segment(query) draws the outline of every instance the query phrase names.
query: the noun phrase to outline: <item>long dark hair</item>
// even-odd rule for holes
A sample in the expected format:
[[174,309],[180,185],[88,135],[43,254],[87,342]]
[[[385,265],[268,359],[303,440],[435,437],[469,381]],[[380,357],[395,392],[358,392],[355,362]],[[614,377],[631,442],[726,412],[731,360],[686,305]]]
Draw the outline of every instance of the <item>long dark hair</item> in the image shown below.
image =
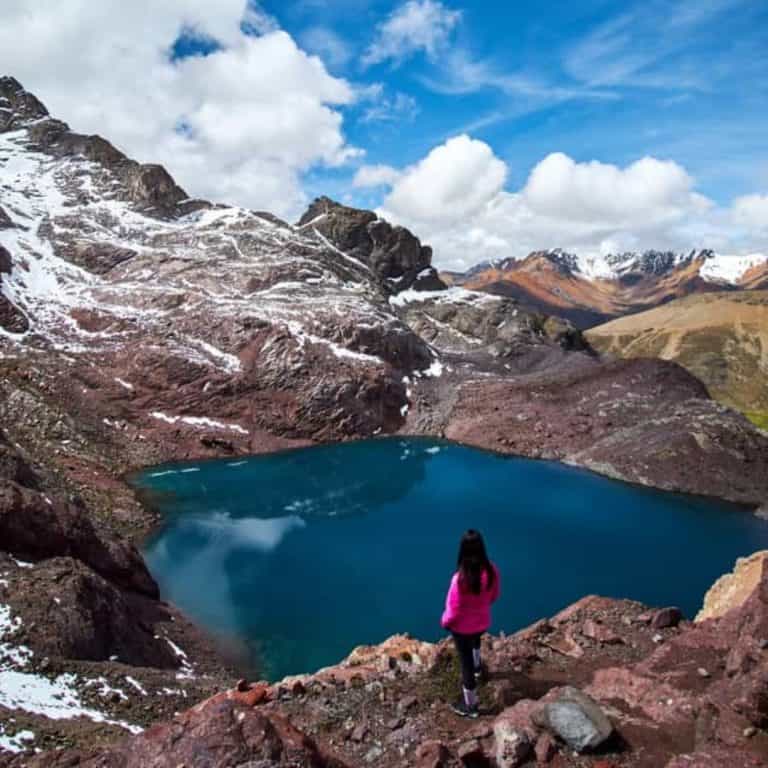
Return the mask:
[[483,537],[477,530],[469,529],[462,535],[457,562],[460,584],[474,594],[479,594],[483,588],[482,575],[486,573],[486,589],[492,589],[495,579],[495,573],[492,565],[487,555]]

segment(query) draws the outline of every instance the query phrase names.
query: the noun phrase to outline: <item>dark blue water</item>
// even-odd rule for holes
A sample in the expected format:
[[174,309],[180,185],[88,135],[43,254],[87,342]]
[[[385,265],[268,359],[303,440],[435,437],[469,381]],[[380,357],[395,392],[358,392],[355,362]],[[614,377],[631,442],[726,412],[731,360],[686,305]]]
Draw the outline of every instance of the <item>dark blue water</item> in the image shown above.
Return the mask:
[[697,611],[706,588],[740,556],[768,547],[768,525],[746,512],[721,503],[634,487],[555,463],[509,458],[456,445],[416,439],[390,439],[307,449],[248,459],[169,465],[144,472],[133,480],[148,491],[165,516],[163,528],[146,544],[145,556],[166,597],[219,636],[242,643],[271,679],[337,662],[356,645],[381,641],[392,633],[407,631],[426,640],[440,638],[439,618],[461,533],[470,526],[482,530],[502,576],[502,595],[494,613],[494,630],[511,632],[590,593],[632,598],[654,605],[678,604],[690,616]]

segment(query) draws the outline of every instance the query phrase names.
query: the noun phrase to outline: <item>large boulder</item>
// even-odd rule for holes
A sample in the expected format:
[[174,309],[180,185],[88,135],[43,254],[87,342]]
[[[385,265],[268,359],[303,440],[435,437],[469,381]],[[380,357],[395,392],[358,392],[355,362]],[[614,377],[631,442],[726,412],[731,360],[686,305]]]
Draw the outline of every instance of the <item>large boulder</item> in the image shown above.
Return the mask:
[[559,691],[555,696],[533,715],[534,723],[548,730],[561,739],[572,749],[578,752],[595,749],[609,739],[613,732],[613,725],[595,700],[576,688],[568,686]]
[[27,92],[15,78],[3,75],[0,79],[0,132],[13,130],[30,121],[39,119],[48,115],[46,108],[35,96]]

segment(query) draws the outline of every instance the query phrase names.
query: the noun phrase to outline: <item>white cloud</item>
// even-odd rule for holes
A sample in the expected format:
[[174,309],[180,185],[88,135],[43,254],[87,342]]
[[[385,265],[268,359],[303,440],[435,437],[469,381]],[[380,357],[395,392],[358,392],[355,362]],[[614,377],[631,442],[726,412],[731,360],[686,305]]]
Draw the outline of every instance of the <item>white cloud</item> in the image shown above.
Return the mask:
[[369,188],[385,186],[389,187],[396,183],[401,176],[400,172],[390,166],[380,164],[378,165],[364,165],[359,168],[353,179],[353,186],[357,188]]
[[750,229],[762,232],[768,235],[768,195],[753,194],[737,198],[734,202],[733,207],[733,216],[736,222]]
[[365,67],[390,60],[396,64],[400,63],[416,53],[423,51],[430,56],[434,56],[448,41],[452,31],[461,18],[460,12],[449,9],[436,0],[409,0],[394,10],[387,20],[378,26],[375,38],[363,57],[362,62]]
[[352,49],[349,43],[328,27],[322,26],[313,26],[300,35],[301,45],[310,52],[318,55],[330,66],[335,69],[342,69],[348,64],[352,56]]
[[[181,0],[84,3],[79,0],[63,0],[54,4],[25,0],[4,0],[0,47],[11,73],[44,101],[54,115],[68,121],[76,131],[100,133],[139,161],[163,163],[191,195],[271,210],[292,218],[305,202],[299,175],[315,164],[339,165],[358,152],[346,145],[339,108],[356,98],[348,82],[330,75],[319,58],[307,55],[254,4],[239,0]],[[209,55],[170,62],[169,51],[182,31],[217,41],[223,48]],[[243,34],[242,25],[265,33],[259,36]]]
[[695,199],[692,193],[693,180],[683,168],[675,162],[646,157],[623,168],[595,161],[578,163],[563,153],[551,153],[532,170],[523,192],[527,205],[538,214],[577,222],[596,223],[603,222],[614,225],[628,225],[650,221],[661,222],[678,218],[705,201]]
[[474,214],[500,193],[506,178],[506,165],[494,155],[490,147],[484,142],[472,139],[466,135],[460,135],[435,148],[421,161],[407,170],[393,188],[384,205],[388,209],[415,219],[429,221],[436,224],[449,223],[457,218]]
[[382,122],[396,122],[400,123],[413,120],[419,112],[419,108],[415,99],[409,95],[398,91],[391,97],[385,96],[382,89],[375,100],[363,113],[360,119],[363,123]]
[[[577,162],[563,153],[552,153],[535,165],[522,189],[513,192],[503,188],[508,168],[485,143],[462,134],[433,149],[423,160],[402,172],[381,206],[381,215],[406,226],[434,247],[435,263],[442,268],[464,269],[482,260],[509,256],[521,258],[536,249],[562,247],[586,254],[634,249],[712,247],[720,250],[746,252],[760,245],[760,228],[768,226],[768,198],[755,195],[737,200],[732,211],[720,208],[695,190],[693,178],[675,162],[646,157],[624,167],[598,162]],[[733,226],[733,219],[741,221],[742,232]]]

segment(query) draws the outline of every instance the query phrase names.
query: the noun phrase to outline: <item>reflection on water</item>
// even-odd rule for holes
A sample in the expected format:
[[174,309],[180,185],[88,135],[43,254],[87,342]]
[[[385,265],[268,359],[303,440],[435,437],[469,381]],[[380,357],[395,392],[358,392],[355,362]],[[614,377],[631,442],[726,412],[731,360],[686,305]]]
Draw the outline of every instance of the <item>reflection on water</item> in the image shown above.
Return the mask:
[[512,631],[588,593],[636,598],[652,604],[680,604],[689,614],[697,609],[704,591],[739,556],[768,546],[768,526],[752,516],[727,505],[628,486],[553,463],[504,458],[484,452],[434,441],[389,439],[309,449],[247,459],[163,466],[134,478],[165,514],[164,526],[147,545],[145,555],[165,595],[214,632],[241,640],[253,658],[261,658],[270,677],[310,670],[339,660],[356,644],[380,641],[393,632],[407,631],[429,640],[441,636],[438,621],[445,589],[453,569],[457,539],[467,526],[483,529],[503,576],[503,595],[495,613],[496,629]]

